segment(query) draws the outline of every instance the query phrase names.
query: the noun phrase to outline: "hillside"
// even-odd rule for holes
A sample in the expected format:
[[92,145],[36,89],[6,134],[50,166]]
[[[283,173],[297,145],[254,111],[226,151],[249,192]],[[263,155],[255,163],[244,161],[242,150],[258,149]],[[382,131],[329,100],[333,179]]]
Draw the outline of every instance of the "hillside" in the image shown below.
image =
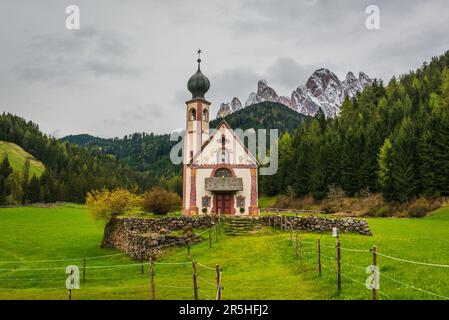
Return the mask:
[[[224,117],[225,120],[229,123],[232,128],[239,128],[245,130],[250,128],[259,129],[278,129],[281,133],[286,132],[293,133],[296,129],[304,124],[307,119],[310,119],[310,117],[296,112],[282,104],[274,102],[261,102],[237,111]],[[210,126],[212,128],[216,127],[219,123],[221,119],[216,119],[211,121]]]
[[36,159],[34,157],[19,146],[13,143],[2,141],[0,141],[0,161],[4,161],[3,160],[6,154],[10,163],[13,169],[21,173],[23,171],[24,165],[27,159],[31,160],[30,161],[30,178],[35,174],[38,178],[42,175],[45,170],[45,167],[43,163]]
[[[14,203],[27,202],[50,202],[61,201],[84,202],[86,193],[93,189],[125,187],[130,188],[136,186],[142,191],[150,187],[155,180],[131,169],[110,155],[105,155],[99,152],[80,147],[72,144],[59,141],[41,132],[37,124],[12,114],[2,113],[0,117],[0,141],[12,143],[18,146],[41,161],[45,169],[40,178],[31,179],[29,185],[21,188],[21,181],[7,181],[10,176],[21,179],[6,170],[4,178],[9,185],[4,189],[0,180],[0,203],[7,198],[15,198]],[[14,171],[20,171],[22,167],[12,155],[11,161]],[[19,149],[15,148],[13,154],[17,155]],[[26,153],[21,152],[22,156]]]
[[[64,137],[59,141],[68,142],[93,149],[102,153],[114,155],[117,159],[134,169],[140,171],[147,171],[152,173],[152,175],[168,177],[181,174],[181,167],[172,165],[169,158],[170,151],[175,142],[170,141],[168,134],[159,135],[143,133],[135,133],[121,138],[112,138],[106,139],[92,136],[87,134],[73,135]],[[309,117],[298,113],[279,103],[263,102],[243,109],[227,116],[225,118],[232,128],[240,128],[244,130],[249,128],[260,129],[278,129],[280,133],[285,132],[293,133],[298,127],[302,126]],[[220,119],[216,119],[210,122],[210,127],[214,128],[219,125]]]

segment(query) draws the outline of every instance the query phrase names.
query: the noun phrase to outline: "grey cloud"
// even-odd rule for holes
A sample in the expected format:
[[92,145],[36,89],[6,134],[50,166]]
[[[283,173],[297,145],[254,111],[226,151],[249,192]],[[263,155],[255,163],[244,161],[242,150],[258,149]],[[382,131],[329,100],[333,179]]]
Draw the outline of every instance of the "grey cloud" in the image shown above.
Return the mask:
[[269,67],[266,72],[267,76],[266,75],[267,80],[272,81],[282,86],[286,89],[292,90],[298,86],[304,84],[316,68],[310,65],[304,65],[297,62],[291,57],[281,57],[276,60],[274,64]]
[[127,60],[128,50],[123,40],[117,34],[110,31],[100,30],[90,26],[86,26],[77,31],[66,32],[62,35],[53,35],[47,34],[35,36],[33,41],[27,49],[30,51],[29,59],[21,62],[15,66],[15,69],[22,80],[36,81],[71,82],[85,75],[105,76],[124,75],[138,75],[138,69],[129,65]]
[[211,76],[211,82],[213,86],[211,86],[211,93],[215,93],[215,91],[219,91],[220,94],[230,96],[237,96],[243,93],[247,93],[255,88],[257,80],[261,79],[261,74],[248,69],[244,67],[239,68],[228,69],[224,70],[218,74]]

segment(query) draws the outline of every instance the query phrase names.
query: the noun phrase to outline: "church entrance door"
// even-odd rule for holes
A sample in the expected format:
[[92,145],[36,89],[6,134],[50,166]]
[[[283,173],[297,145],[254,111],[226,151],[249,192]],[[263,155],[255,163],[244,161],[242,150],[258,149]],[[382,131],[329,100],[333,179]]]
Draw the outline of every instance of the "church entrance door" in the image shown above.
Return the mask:
[[222,214],[232,214],[232,206],[233,194],[231,193],[216,193],[215,196],[215,203],[216,213],[220,212]]

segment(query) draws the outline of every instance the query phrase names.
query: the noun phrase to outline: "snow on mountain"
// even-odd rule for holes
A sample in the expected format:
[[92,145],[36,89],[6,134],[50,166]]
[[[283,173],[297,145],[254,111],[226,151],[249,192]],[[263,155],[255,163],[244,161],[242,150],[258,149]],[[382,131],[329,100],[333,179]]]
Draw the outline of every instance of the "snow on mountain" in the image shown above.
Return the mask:
[[234,97],[231,101],[230,103],[223,103],[221,104],[218,112],[217,117],[223,117],[229,114],[239,110],[243,108],[243,107],[240,101],[237,97]]
[[[327,117],[334,117],[340,112],[340,108],[346,96],[353,97],[367,86],[372,84],[374,81],[361,71],[358,78],[350,71],[342,82],[330,69],[322,68],[317,70],[310,76],[305,85],[301,85],[294,89],[290,98],[285,96],[279,96],[275,90],[269,86],[265,80],[258,81],[257,92],[250,93],[245,103],[245,107],[258,103],[266,101],[281,103],[300,113],[308,115],[315,115],[320,107]],[[238,110],[243,109],[239,99],[235,98],[229,103],[221,104],[217,117],[223,117]]]

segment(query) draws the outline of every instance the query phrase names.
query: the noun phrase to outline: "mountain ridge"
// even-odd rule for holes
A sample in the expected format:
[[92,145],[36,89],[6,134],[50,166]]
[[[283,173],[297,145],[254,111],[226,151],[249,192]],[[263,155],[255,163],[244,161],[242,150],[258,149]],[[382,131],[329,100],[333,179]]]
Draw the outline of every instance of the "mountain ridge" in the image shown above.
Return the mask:
[[267,101],[281,104],[288,107],[297,112],[306,115],[315,116],[320,107],[328,118],[338,115],[341,105],[346,97],[353,98],[367,86],[372,84],[373,80],[363,72],[360,71],[357,78],[352,72],[348,72],[344,80],[340,80],[333,72],[326,68],[321,68],[314,71],[304,85],[297,86],[292,92],[290,97],[279,95],[273,88],[269,86],[266,80],[259,80],[257,84],[257,91],[249,94],[244,105],[244,107],[238,97],[234,97],[230,102],[221,104],[217,113],[217,118],[224,117],[232,113],[255,104]]

